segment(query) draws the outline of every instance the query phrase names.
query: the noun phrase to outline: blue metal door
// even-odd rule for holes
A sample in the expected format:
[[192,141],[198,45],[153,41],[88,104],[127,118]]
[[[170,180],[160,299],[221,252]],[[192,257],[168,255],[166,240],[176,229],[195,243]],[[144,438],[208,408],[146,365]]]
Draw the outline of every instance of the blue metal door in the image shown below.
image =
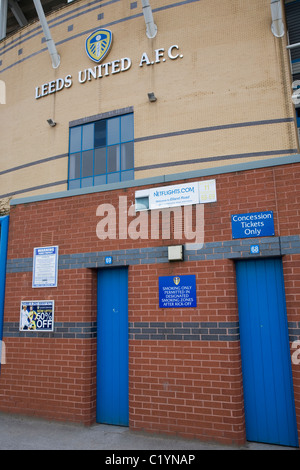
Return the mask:
[[126,268],[99,270],[98,275],[98,299],[97,344],[97,413],[96,418],[97,422],[124,426],[128,426],[129,415],[128,394],[128,272]]
[[281,259],[262,259],[258,260],[237,261],[236,266],[241,348],[243,376],[246,431],[247,440],[266,443],[293,446],[298,446],[298,442],[295,412],[287,322],[282,264]]

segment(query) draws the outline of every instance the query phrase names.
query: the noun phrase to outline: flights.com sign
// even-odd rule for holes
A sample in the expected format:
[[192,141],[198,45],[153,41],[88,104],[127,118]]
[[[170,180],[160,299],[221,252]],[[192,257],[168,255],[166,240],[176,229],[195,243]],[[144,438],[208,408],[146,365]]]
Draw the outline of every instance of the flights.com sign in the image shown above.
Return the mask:
[[160,209],[170,207],[181,206],[191,204],[199,204],[199,196],[198,183],[189,183],[187,184],[183,184],[165,187],[156,188],[150,189],[149,194],[149,205],[151,209]]

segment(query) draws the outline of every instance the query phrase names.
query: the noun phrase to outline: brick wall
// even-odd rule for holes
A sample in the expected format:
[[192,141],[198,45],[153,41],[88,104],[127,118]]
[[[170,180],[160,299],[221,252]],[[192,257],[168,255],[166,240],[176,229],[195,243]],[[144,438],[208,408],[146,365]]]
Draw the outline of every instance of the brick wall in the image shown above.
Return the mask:
[[[96,396],[97,268],[105,266],[104,255],[112,255],[115,266],[129,265],[129,392],[130,428],[175,434],[189,437],[241,444],[245,441],[242,377],[239,336],[239,327],[234,260],[250,256],[249,247],[253,242],[260,243],[261,256],[283,256],[290,342],[300,338],[299,285],[300,238],[300,164],[291,165],[216,175],[217,202],[205,205],[204,245],[202,250],[186,252],[184,262],[168,263],[167,245],[179,243],[173,236],[168,240],[98,239],[96,235],[97,218],[96,211],[99,204],[108,203],[118,207],[119,195],[126,196],[128,207],[134,202],[135,187],[17,205],[12,207],[10,221],[4,327],[7,361],[1,368],[0,383],[0,410],[22,413],[88,424],[95,422]],[[158,276],[195,274],[197,285],[197,308],[181,309],[159,309],[158,304]],[[55,330],[50,333],[18,332],[20,300],[42,299],[55,300]],[[259,239],[231,240],[230,214],[274,210],[275,236]],[[58,287],[54,289],[31,289],[33,247],[43,246],[44,241],[59,246],[59,264]],[[292,364],[297,417],[300,426],[299,366]]]

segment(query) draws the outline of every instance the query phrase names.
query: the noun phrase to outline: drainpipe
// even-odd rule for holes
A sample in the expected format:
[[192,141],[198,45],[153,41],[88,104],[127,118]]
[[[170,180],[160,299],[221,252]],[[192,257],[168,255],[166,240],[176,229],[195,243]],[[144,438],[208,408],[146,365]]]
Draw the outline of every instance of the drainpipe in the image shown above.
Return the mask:
[[7,17],[8,4],[8,0],[0,0],[0,40],[4,39],[6,37]]
[[282,11],[281,0],[271,0],[271,7],[272,21],[271,30],[274,36],[278,38],[283,37],[285,33],[284,29],[283,16]]
[[154,21],[151,7],[149,3],[149,0],[142,0],[142,4],[144,17],[146,25],[146,34],[148,38],[153,38],[156,36],[157,32],[157,27]]
[[40,0],[33,0],[43,31],[51,58],[52,62],[52,67],[56,69],[57,68],[59,67],[60,63],[60,57],[58,53],[57,52],[55,44],[51,36],[51,35],[45,16]]
[[1,367],[2,358],[2,354],[3,348],[2,350],[3,327],[4,312],[5,290],[6,273],[7,253],[8,238],[9,224],[9,216],[0,217],[0,369]]

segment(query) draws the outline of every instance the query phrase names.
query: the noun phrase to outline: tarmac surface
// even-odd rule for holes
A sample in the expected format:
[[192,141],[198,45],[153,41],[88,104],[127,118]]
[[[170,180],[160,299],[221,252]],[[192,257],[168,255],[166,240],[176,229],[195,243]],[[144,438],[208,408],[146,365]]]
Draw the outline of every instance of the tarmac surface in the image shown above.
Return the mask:
[[126,427],[97,424],[90,427],[86,427],[76,424],[51,421],[23,416],[0,413],[0,450],[98,450],[105,451],[109,454],[113,451],[140,451],[163,450],[171,452],[185,451],[246,450],[299,450],[294,448],[247,442],[244,446],[229,446],[213,443],[205,443],[198,440],[181,439],[176,436],[170,436],[133,431]]

